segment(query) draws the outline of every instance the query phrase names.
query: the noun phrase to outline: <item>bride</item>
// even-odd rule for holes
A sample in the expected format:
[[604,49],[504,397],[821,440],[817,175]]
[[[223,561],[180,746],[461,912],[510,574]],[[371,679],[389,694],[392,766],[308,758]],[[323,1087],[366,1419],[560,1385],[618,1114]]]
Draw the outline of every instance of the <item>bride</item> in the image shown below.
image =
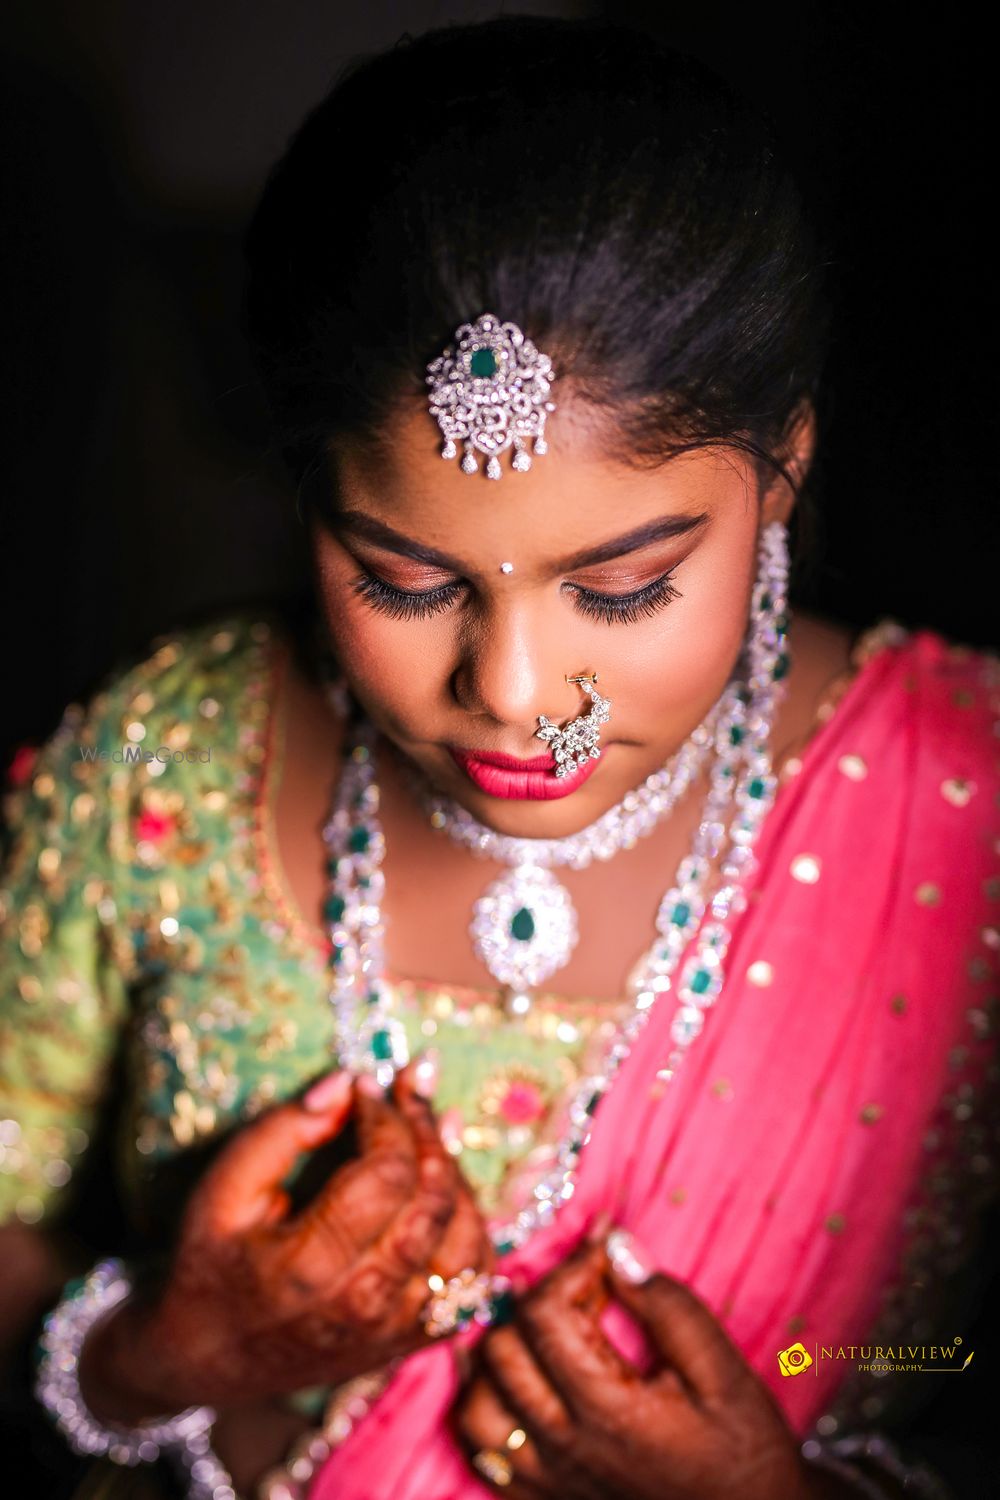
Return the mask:
[[[845,1495],[946,1494],[944,1484],[884,1435],[923,1395],[905,1346],[949,1344],[948,1277],[969,1257],[994,1180],[996,923],[995,656],[884,617],[860,631],[793,605],[796,570],[809,564],[811,489],[827,328],[820,249],[764,120],[694,61],[615,25],[515,18],[434,32],[352,66],[309,116],[272,172],[248,233],[247,330],[310,541],[317,614],[310,632],[269,612],[232,612],[159,639],[16,765],[4,935],[4,1259],[26,1309],[55,1300],[56,1243],[97,1122],[112,1113],[125,1227],[44,1324],[37,1394],[67,1440],[113,1476],[107,1493],[145,1494],[147,1460],[172,1459],[176,1494],[455,1500],[503,1490],[523,1500],[794,1500]],[[124,1046],[121,1096],[110,1063]]]

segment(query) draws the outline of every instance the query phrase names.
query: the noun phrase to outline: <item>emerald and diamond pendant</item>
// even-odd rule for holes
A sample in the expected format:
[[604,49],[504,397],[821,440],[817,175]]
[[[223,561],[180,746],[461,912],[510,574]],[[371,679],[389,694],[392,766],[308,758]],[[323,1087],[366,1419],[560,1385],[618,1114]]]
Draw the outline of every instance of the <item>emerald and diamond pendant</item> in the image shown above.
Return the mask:
[[578,939],[577,917],[569,894],[547,868],[527,863],[515,866],[492,883],[475,905],[470,930],[477,955],[495,978],[519,992],[537,986],[567,962]]

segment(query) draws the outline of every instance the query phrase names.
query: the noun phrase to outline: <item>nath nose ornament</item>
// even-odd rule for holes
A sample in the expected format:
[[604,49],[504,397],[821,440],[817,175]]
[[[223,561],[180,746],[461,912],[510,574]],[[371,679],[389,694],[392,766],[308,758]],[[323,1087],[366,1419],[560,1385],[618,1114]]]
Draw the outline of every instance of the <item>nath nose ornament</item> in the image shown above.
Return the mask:
[[539,727],[535,736],[549,743],[556,763],[555,776],[560,778],[570,773],[577,767],[585,765],[589,758],[598,759],[601,753],[599,742],[600,728],[610,718],[611,700],[599,694],[596,687],[597,673],[565,676],[566,684],[579,684],[593,701],[588,713],[574,718],[561,728],[543,715],[538,716]]

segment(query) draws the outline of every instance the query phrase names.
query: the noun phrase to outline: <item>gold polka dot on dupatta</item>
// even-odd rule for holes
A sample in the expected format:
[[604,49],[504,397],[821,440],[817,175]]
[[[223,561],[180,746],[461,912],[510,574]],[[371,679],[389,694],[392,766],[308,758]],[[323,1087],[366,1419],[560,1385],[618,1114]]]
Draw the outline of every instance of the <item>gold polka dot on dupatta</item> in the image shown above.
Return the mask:
[[927,881],[920,884],[915,890],[915,899],[919,905],[936,905],[940,903],[941,897],[941,889],[936,883]]
[[838,770],[850,779],[856,781],[864,779],[868,773],[868,767],[864,758],[856,754],[845,754],[838,759]]
[[843,1231],[846,1222],[845,1217],[842,1213],[837,1212],[828,1216],[825,1222],[825,1228],[831,1233],[838,1234]]
[[884,1112],[884,1107],[877,1103],[869,1102],[864,1105],[860,1111],[859,1118],[862,1123],[869,1124],[877,1122],[881,1117]]
[[958,777],[947,779],[941,783],[940,790],[945,800],[957,807],[965,807],[976,792],[976,783]]
[[757,960],[750,964],[747,970],[747,978],[750,983],[759,987],[769,986],[773,980],[773,967],[767,960]]

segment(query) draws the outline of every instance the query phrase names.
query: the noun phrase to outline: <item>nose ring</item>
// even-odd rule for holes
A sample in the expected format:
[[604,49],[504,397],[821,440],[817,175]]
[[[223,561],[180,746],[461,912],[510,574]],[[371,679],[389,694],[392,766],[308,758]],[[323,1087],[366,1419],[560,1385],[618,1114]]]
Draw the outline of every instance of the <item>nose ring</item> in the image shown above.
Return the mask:
[[580,684],[593,702],[587,713],[574,718],[561,728],[543,715],[538,715],[539,728],[535,732],[537,737],[549,743],[555,760],[554,775],[560,779],[585,764],[589,758],[598,759],[601,753],[599,742],[600,728],[610,718],[611,700],[599,694],[596,688],[597,673],[565,676],[566,684]]

